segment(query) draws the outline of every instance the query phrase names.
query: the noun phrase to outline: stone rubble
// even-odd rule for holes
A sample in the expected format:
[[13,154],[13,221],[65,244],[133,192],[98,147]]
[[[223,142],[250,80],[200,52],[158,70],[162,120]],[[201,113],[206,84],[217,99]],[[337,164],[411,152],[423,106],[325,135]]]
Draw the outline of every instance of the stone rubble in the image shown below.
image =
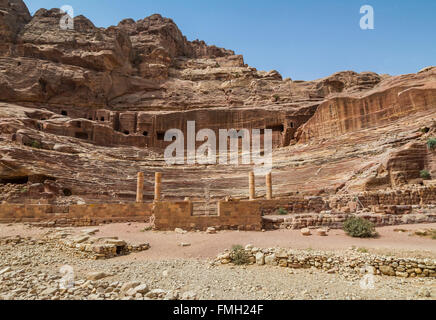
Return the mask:
[[[132,256],[127,256],[128,260],[111,259],[103,260],[79,259],[71,250],[59,251],[54,242],[39,240],[30,241],[23,238],[11,237],[0,246],[0,254],[2,258],[0,262],[0,299],[9,300],[95,300],[208,299],[216,300],[231,299],[275,299],[279,300],[308,299],[341,299],[345,300],[368,299],[432,299],[436,296],[434,278],[426,277],[407,278],[375,276],[375,290],[364,290],[358,285],[363,275],[346,268],[342,271],[331,269],[327,272],[318,269],[314,266],[304,269],[278,268],[279,264],[288,266],[288,250],[284,249],[269,253],[250,245],[246,246],[247,250],[253,250],[257,253],[251,266],[234,267],[210,261],[202,261],[194,259],[181,259],[158,261],[137,260]],[[72,283],[64,289],[59,287],[64,277],[59,268],[66,265],[71,266],[73,273]],[[98,278],[106,276],[98,280],[88,280],[90,276]]]
[[[256,248],[249,244],[245,248],[245,252],[248,258],[249,264],[266,265],[285,267],[296,269],[308,269],[313,267],[329,273],[365,273],[370,268],[372,274],[376,275],[395,276],[405,278],[425,277],[436,278],[436,260],[432,259],[400,258],[388,256],[382,256],[360,252],[354,249],[346,252],[346,254],[339,254],[332,252],[322,251],[285,249],[283,248],[265,248],[267,249]],[[214,262],[225,265],[232,263],[230,251],[229,250],[217,256]]]
[[35,240],[30,237],[24,238],[19,236],[11,237],[4,237],[0,238],[0,245],[12,243],[16,244],[21,243],[32,245],[41,245],[45,243],[50,243],[55,246],[58,250],[63,251],[67,250],[71,251],[77,256],[90,259],[107,259],[122,255],[126,255],[132,252],[138,252],[150,249],[150,245],[147,243],[132,245],[128,244],[124,240],[120,240],[116,237],[108,238],[103,238],[93,237],[88,234],[93,234],[97,231],[89,232],[87,229],[78,235],[74,235],[64,230],[55,230],[57,229],[48,231],[43,239]]

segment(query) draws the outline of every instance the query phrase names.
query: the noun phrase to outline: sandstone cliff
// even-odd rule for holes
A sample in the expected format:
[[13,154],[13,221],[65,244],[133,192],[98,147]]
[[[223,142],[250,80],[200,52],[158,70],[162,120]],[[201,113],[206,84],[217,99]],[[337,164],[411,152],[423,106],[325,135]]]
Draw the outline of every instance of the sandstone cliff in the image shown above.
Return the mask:
[[[0,201],[53,201],[59,203],[77,201],[132,201],[135,193],[135,179],[137,171],[145,171],[146,200],[152,197],[154,171],[164,171],[164,192],[167,198],[182,199],[187,195],[197,199],[214,199],[230,195],[238,197],[246,196],[246,175],[251,166],[183,166],[167,168],[162,158],[162,152],[167,143],[162,140],[162,133],[171,128],[178,128],[185,132],[187,120],[195,120],[199,128],[272,129],[274,148],[274,192],[278,195],[305,193],[313,195],[400,187],[420,182],[420,170],[427,169],[434,174],[434,153],[426,148],[426,140],[434,135],[433,115],[436,104],[436,68],[426,68],[416,74],[397,76],[379,75],[375,73],[346,71],[313,81],[296,81],[285,79],[276,71],[260,71],[245,64],[243,57],[230,50],[208,45],[203,41],[188,41],[173,21],[156,14],[138,21],[126,18],[116,26],[98,28],[84,16],[75,17],[73,30],[60,30],[59,21],[63,15],[56,9],[40,9],[32,17],[22,0],[0,0],[0,192]],[[265,192],[259,181],[258,192]]]

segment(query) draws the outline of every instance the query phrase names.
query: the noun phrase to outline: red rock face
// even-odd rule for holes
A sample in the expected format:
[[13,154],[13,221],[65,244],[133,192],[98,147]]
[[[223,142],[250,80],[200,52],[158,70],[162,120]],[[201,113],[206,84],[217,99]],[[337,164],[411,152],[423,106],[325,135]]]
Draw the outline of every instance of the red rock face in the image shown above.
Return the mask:
[[[16,202],[45,200],[52,203],[134,201],[137,171],[145,172],[144,200],[153,199],[153,179],[155,171],[162,171],[164,198],[182,200],[189,195],[193,200],[212,201],[228,196],[243,198],[248,196],[247,174],[251,166],[179,166],[168,168],[163,160],[163,150],[169,144],[161,139],[166,130],[176,128],[186,133],[186,121],[195,121],[197,130],[210,127],[216,134],[219,129],[273,129],[273,182],[275,196],[286,196],[298,194],[323,195],[409,186],[419,180],[420,169],[436,175],[433,154],[426,146],[426,142],[436,134],[432,119],[436,101],[436,68],[427,68],[416,74],[392,77],[369,72],[357,73],[351,71],[339,72],[323,79],[311,81],[296,81],[285,79],[276,71],[259,71],[245,64],[243,57],[230,50],[208,45],[201,40],[188,41],[172,20],[156,14],[138,21],[127,19],[109,28],[99,28],[82,15],[74,18],[74,30],[61,30],[58,23],[63,15],[56,9],[39,9],[32,18],[22,0],[0,0],[0,192],[0,200]],[[256,178],[258,195],[266,192],[261,178]],[[424,127],[429,129],[424,133],[419,131]]]
[[392,78],[373,89],[358,96],[354,95],[345,97],[341,96],[335,97],[324,102],[320,105],[311,119],[303,126],[299,129],[298,140],[304,142],[314,138],[327,138],[358,130],[386,124],[405,116],[420,111],[434,108],[436,104],[436,67],[424,73],[416,75],[410,75]]
[[25,24],[29,22],[31,18],[30,14],[27,8],[22,0],[0,0],[0,40],[3,42],[12,42],[16,40],[17,35]]

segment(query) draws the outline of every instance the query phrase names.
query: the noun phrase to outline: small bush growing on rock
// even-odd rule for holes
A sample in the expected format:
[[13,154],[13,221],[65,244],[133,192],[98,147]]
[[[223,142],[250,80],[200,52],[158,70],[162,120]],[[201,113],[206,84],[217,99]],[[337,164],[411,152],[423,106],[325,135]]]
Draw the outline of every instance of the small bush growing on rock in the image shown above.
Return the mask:
[[286,215],[288,214],[287,210],[286,210],[283,208],[279,208],[277,211],[278,215]]
[[354,217],[347,219],[344,223],[343,230],[349,235],[353,237],[366,238],[374,237],[376,234],[374,224],[369,221],[365,219],[356,217]]
[[424,170],[420,171],[420,177],[424,179],[430,179],[431,175],[430,174],[427,170]]
[[415,235],[419,235],[417,236],[432,238],[430,239],[436,240],[436,229],[432,229],[428,230],[419,230],[415,231]]
[[232,248],[230,255],[230,258],[232,262],[236,265],[241,265],[248,264],[249,262],[248,256],[244,249],[241,245],[234,245]]
[[42,145],[41,147],[41,143],[35,140],[34,140],[29,143],[27,145],[33,148],[40,149],[41,149]]
[[427,145],[429,149],[434,150],[436,147],[436,138],[432,138],[427,141]]

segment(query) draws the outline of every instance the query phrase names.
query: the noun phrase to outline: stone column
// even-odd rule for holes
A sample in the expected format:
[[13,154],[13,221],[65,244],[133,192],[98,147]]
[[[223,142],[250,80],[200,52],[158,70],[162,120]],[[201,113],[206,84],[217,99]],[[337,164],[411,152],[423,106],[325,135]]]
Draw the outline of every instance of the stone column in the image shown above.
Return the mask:
[[156,201],[160,201],[161,199],[161,189],[162,175],[160,172],[156,172],[155,175],[155,189],[154,200]]
[[142,172],[138,172],[137,177],[137,184],[136,201],[138,203],[142,203],[143,201],[143,196],[144,178],[144,173]]
[[249,174],[249,199],[251,200],[255,200],[255,176],[253,171],[252,170]]
[[266,199],[268,200],[272,200],[273,196],[272,187],[272,176],[271,172],[266,174]]

